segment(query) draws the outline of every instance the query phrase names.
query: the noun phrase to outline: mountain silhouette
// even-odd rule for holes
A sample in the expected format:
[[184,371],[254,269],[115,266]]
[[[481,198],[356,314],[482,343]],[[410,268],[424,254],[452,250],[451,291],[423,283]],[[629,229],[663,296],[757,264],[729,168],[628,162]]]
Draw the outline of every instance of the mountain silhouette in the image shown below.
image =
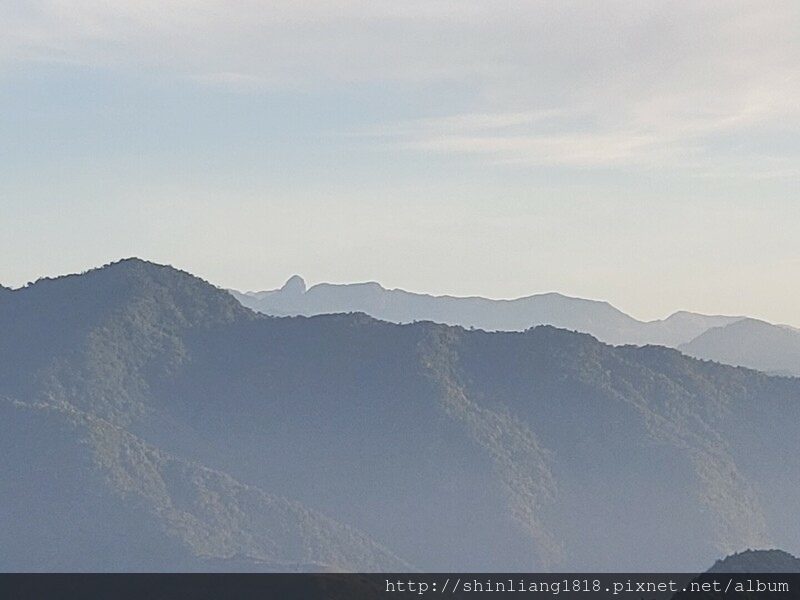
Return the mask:
[[541,294],[512,300],[494,300],[478,297],[433,296],[408,292],[399,289],[389,290],[374,282],[353,284],[319,284],[307,289],[303,279],[295,274],[280,290],[244,293],[231,291],[242,304],[261,313],[277,316],[311,316],[321,314],[361,312],[382,320],[399,323],[428,320],[444,324],[495,331],[522,331],[533,326],[545,324],[588,333],[602,341],[613,344],[659,344],[673,347],[689,341],[707,329],[736,321],[739,317],[708,316],[685,312],[679,312],[664,320],[646,322],[638,321],[606,302],[571,297],[556,293]]
[[800,376],[800,331],[786,326],[776,326],[756,319],[745,319],[725,326],[711,328],[690,342],[678,346],[681,351],[691,356],[720,362],[736,366],[744,366],[775,374],[795,376]]
[[588,335],[544,326],[521,332],[485,332],[426,322],[399,325],[356,314],[282,318],[263,316],[244,308],[226,291],[173,268],[130,259],[82,274],[40,281],[0,297],[0,468],[10,483],[0,491],[1,570],[215,570],[344,570],[381,571],[692,570],[717,556],[747,548],[782,547],[797,551],[800,460],[800,381],[697,360],[665,347],[609,346]]
[[775,549],[769,550],[752,550],[748,549],[719,560],[709,569],[708,573],[800,573],[800,559],[784,551]]
[[550,325],[589,334],[604,342],[614,345],[661,345],[680,349],[693,356],[736,366],[743,366],[777,374],[800,376],[800,331],[760,321],[755,327],[754,320],[739,316],[715,316],[679,311],[665,319],[645,322],[637,320],[605,302],[570,297],[556,293],[540,294],[512,300],[494,300],[477,297],[434,296],[384,288],[377,283],[343,284],[319,284],[307,289],[302,277],[295,275],[280,290],[245,293],[230,291],[243,305],[261,313],[276,316],[307,316],[338,313],[361,312],[382,320],[397,323],[428,321],[490,331],[522,331],[538,325]]
[[[684,588],[672,596],[673,600],[689,600],[693,599],[714,600],[721,600],[732,597],[757,600],[779,593],[786,595],[785,591],[779,592],[785,584],[790,590],[796,577],[792,574],[800,573],[800,560],[785,551],[775,549],[763,550],[747,550],[733,554],[715,562],[713,566],[707,571],[689,581],[678,583]],[[765,587],[761,590],[757,589],[760,582]]]

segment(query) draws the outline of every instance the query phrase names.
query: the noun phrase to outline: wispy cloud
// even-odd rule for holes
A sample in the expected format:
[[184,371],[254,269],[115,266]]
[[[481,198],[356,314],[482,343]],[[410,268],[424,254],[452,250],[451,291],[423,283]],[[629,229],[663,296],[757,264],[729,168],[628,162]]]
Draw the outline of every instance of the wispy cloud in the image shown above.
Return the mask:
[[286,86],[286,82],[280,82],[272,81],[266,78],[246,73],[226,72],[213,72],[211,73],[202,73],[190,75],[189,80],[202,85],[217,88],[221,88],[230,91],[247,92],[267,90]]
[[666,83],[642,89],[630,88],[610,102],[605,98],[597,98],[585,90],[577,90],[557,108],[459,114],[410,120],[372,129],[367,134],[408,150],[445,154],[477,155],[494,164],[538,165],[586,168],[630,167],[682,169],[694,175],[713,176],[781,177],[798,175],[797,159],[800,147],[752,147],[746,142],[750,136],[767,140],[800,131],[800,108],[794,100],[800,92],[800,77],[789,68],[753,79],[742,79],[737,86],[724,92],[716,85],[667,88]]
[[[739,171],[738,164],[749,164],[753,175],[793,172],[792,144],[769,144],[769,140],[800,129],[800,38],[796,33],[800,4],[791,0],[646,3],[634,0],[589,3],[578,0],[548,1],[409,0],[405,2],[365,0],[278,0],[267,4],[250,0],[7,0],[0,5],[0,66],[38,60],[104,65],[110,69],[151,67],[173,73],[179,80],[241,92],[265,92],[280,88],[319,88],[353,82],[388,85],[417,95],[416,118],[369,132],[399,147],[425,152],[480,156],[493,163],[579,167],[671,166],[702,174]],[[455,113],[440,100],[457,95],[468,111]],[[725,136],[746,136],[741,143],[726,143]],[[761,140],[756,153],[747,136]],[[441,95],[427,93],[434,85]]]
[[6,60],[19,60],[43,54],[93,62],[169,65],[197,72],[229,72],[263,75],[298,67],[306,77],[344,78],[472,80],[487,99],[511,99],[518,95],[543,97],[589,85],[602,95],[610,88],[635,82],[646,86],[662,79],[686,85],[722,83],[733,74],[754,71],[768,64],[797,65],[798,44],[795,28],[800,9],[792,0],[757,1],[644,3],[637,0],[614,0],[592,3],[575,0],[502,0],[490,3],[477,0],[408,0],[400,3],[381,0],[277,0],[268,3],[244,0],[6,0],[0,4],[0,39]]

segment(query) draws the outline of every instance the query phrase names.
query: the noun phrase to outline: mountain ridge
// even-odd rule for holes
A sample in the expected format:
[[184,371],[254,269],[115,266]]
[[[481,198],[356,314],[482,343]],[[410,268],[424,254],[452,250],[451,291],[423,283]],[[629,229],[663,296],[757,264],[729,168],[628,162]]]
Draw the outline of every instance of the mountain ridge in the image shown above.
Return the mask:
[[[709,349],[707,339],[700,339],[707,332],[749,319],[743,316],[708,315],[679,310],[664,319],[639,321],[605,301],[577,298],[554,292],[530,295],[519,298],[494,300],[477,296],[430,295],[385,288],[376,282],[345,284],[319,283],[308,288],[300,275],[290,277],[292,292],[287,291],[289,283],[277,290],[244,293],[228,290],[245,306],[261,313],[276,316],[290,316],[361,312],[382,320],[398,323],[409,323],[422,320],[490,331],[520,331],[539,325],[549,325],[591,334],[601,341],[614,345],[662,345],[685,350],[694,356],[737,366],[743,366],[778,374],[800,376],[800,354],[794,353],[790,362],[766,351],[749,353],[736,361],[732,360],[730,348],[737,345],[755,346],[758,338],[729,339],[723,344]],[[786,326],[764,323],[769,332],[760,334],[794,339],[788,344],[800,346],[800,330]]]
[[719,560],[706,572],[711,573],[800,573],[800,559],[787,552],[776,549],[757,550],[747,549]]
[[[570,296],[556,291],[539,293],[508,299],[494,299],[473,295],[468,296],[440,295],[405,291],[400,288],[385,288],[380,283],[372,281],[348,284],[320,283],[307,287],[302,277],[295,275],[287,281],[302,281],[302,288],[293,288],[293,296],[314,296],[324,292],[331,292],[343,295],[350,291],[367,290],[373,294],[382,294],[389,298],[393,296],[422,302],[449,301],[465,304],[491,306],[515,306],[538,302],[562,301],[575,306],[586,306],[611,315],[627,325],[656,327],[673,325],[677,322],[696,320],[708,320],[713,323],[727,322],[744,318],[740,316],[708,315],[679,310],[665,318],[646,321],[642,321],[628,315],[607,301]],[[241,292],[234,290],[228,290],[246,306],[268,315],[270,310],[276,310],[288,316],[292,314],[310,316],[314,314],[322,314],[316,306],[306,307],[299,305],[293,312],[280,307],[279,296],[287,288],[285,283],[281,289],[258,292]],[[547,323],[532,320],[512,329],[488,326],[483,328],[487,330],[522,330],[538,324],[550,324],[559,326],[555,323]],[[409,316],[400,320],[393,318],[384,319],[396,322],[408,322],[425,319],[418,316]],[[628,340],[619,342],[615,339],[605,339],[591,331],[585,331],[608,343],[634,343]],[[359,310],[354,306],[351,312],[363,312],[377,318],[382,317],[367,310]],[[643,337],[643,343],[658,343],[657,338],[651,339]],[[456,324],[468,327],[478,325],[467,323],[443,323]]]
[[[105,569],[141,563],[133,548],[162,547],[165,564],[183,571],[263,557],[262,568],[323,564],[354,570],[383,567],[390,558],[423,570],[654,569],[690,570],[722,553],[749,547],[787,546],[800,534],[791,509],[800,499],[791,482],[800,471],[796,448],[800,387],[797,381],[696,360],[664,347],[608,346],[589,336],[543,325],[523,332],[484,332],[426,322],[398,326],[359,314],[280,318],[253,314],[221,289],[168,267],[134,261],[0,296],[0,395],[23,403],[4,408],[1,466],[16,482],[0,492],[0,535],[23,542],[44,515],[52,515],[48,536],[32,535],[16,556],[0,556],[0,564],[35,565],[79,541],[89,557],[109,538]],[[89,518],[90,498],[110,498],[86,535],[52,520],[85,503],[88,512],[72,514],[71,523]],[[311,543],[278,497],[306,508],[319,525]],[[37,457],[36,468],[25,468],[22,449]],[[111,541],[131,537],[130,550]],[[65,424],[63,414],[79,421],[80,428]],[[73,498],[66,506],[53,502],[59,496]],[[268,540],[282,539],[278,554]],[[258,515],[286,515],[260,521]]]
[[775,374],[794,376],[799,376],[798,367],[800,363],[800,332],[789,326],[775,326],[764,321],[748,318],[720,327],[711,328],[696,338],[678,347],[682,352],[697,358],[715,360],[736,366],[744,366]]
[[[144,568],[159,571],[174,569],[176,559],[187,570],[201,569],[204,561],[210,559],[229,559],[246,556],[251,560],[283,569],[295,563],[314,564],[320,570],[351,570],[365,566],[369,569],[371,553],[380,558],[370,568],[379,570],[409,570],[410,566],[354,530],[345,527],[340,533],[341,525],[298,504],[240,483],[223,473],[173,457],[160,451],[118,426],[65,405],[28,404],[0,399],[1,409],[45,413],[48,419],[82,431],[80,439],[91,448],[92,463],[107,479],[111,493],[102,489],[96,492],[107,505],[111,500],[150,514],[145,523],[162,523],[170,546],[186,545],[189,551],[185,555],[173,548],[175,555],[158,557],[139,566],[127,565],[125,570]],[[292,551],[292,542],[286,539],[281,545],[274,539],[279,532],[288,530],[291,536],[309,539],[298,560],[287,560]],[[352,546],[335,547],[333,554],[325,555],[325,537],[341,539],[356,538]],[[247,513],[238,507],[243,501],[255,504],[259,510]],[[19,426],[20,421],[6,413],[4,423]],[[89,520],[84,518],[78,522],[85,527]],[[129,530],[125,539],[136,539]],[[4,565],[14,561],[6,555]],[[189,554],[196,556],[199,561],[189,559]],[[100,562],[95,568],[105,570]],[[155,547],[150,541],[148,548]]]

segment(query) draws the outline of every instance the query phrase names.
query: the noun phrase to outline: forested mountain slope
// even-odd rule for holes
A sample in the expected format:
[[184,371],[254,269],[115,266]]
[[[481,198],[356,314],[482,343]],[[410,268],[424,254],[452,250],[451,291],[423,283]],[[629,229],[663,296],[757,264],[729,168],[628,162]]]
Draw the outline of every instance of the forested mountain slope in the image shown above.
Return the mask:
[[10,569],[206,570],[235,561],[263,570],[679,570],[691,571],[720,555],[750,547],[781,546],[797,552],[800,461],[800,381],[691,359],[665,347],[610,347],[589,336],[543,326],[524,332],[489,333],[429,323],[389,324],[360,314],[288,318],[261,317],[240,306],[228,293],[178,270],[132,259],[78,276],[46,280],[0,296],[0,469],[10,484],[0,490],[0,535],[16,542],[5,547],[0,563]]

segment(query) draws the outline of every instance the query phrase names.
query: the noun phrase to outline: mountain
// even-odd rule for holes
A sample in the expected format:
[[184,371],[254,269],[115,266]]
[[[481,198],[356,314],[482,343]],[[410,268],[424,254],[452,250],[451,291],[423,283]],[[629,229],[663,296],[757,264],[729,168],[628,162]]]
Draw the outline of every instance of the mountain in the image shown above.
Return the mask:
[[[173,372],[187,358],[179,333],[252,318],[249,313],[226,295],[187,273],[130,259],[84,275],[47,280],[15,292],[0,305],[0,382],[0,452],[4,475],[13,483],[0,492],[0,536],[15,542],[0,549],[0,571],[90,571],[214,571],[215,560],[248,560],[249,570],[301,570],[408,569],[409,565],[356,531],[298,503],[236,481],[228,475],[163,452],[124,428],[152,408],[148,386]],[[28,401],[11,400],[10,394]]]
[[775,374],[800,376],[800,331],[743,317],[702,315],[685,311],[676,312],[666,319],[644,322],[633,318],[605,302],[570,297],[554,293],[536,295],[512,300],[493,300],[476,297],[463,298],[410,293],[402,290],[388,290],[376,283],[348,284],[319,284],[308,288],[302,278],[295,275],[279,290],[260,292],[231,292],[244,306],[261,313],[276,316],[308,316],[324,314],[359,312],[394,323],[425,321],[493,331],[522,331],[538,325],[549,325],[590,334],[601,341],[614,345],[660,345],[677,348],[693,356],[736,366],[743,366]]
[[689,341],[710,328],[734,322],[742,317],[709,316],[679,311],[667,319],[648,322],[638,321],[606,302],[569,297],[556,293],[540,294],[512,300],[494,300],[478,297],[433,296],[408,292],[399,289],[387,290],[377,283],[343,284],[319,284],[307,289],[302,277],[294,275],[280,290],[244,293],[232,291],[233,295],[245,306],[261,313],[276,316],[310,316],[322,314],[361,312],[382,320],[397,323],[408,323],[427,320],[439,323],[493,331],[523,331],[531,327],[544,324],[588,333],[609,344],[664,345],[673,347]]
[[784,551],[774,549],[772,550],[746,550],[717,561],[707,573],[800,573],[800,559]]
[[690,571],[720,555],[748,548],[780,546],[797,552],[800,461],[800,381],[696,360],[664,347],[609,346],[590,336],[545,326],[522,332],[485,332],[425,322],[399,325],[356,314],[279,318],[253,314],[226,292],[186,273],[132,258],[80,275],[43,280],[0,297],[0,472],[9,483],[0,492],[0,570],[243,570],[482,571],[590,570]]
[[710,329],[688,343],[678,346],[681,351],[693,357],[716,361],[736,366],[744,366],[776,374],[800,376],[800,331],[786,326],[778,326],[754,319],[744,319],[734,323]]
[[[721,560],[717,560],[709,570],[690,581],[677,583],[684,588],[673,596],[673,600],[689,600],[693,599],[720,600],[734,596],[738,598],[758,600],[780,592],[782,586],[788,586],[787,590],[794,586],[797,578],[794,574],[800,573],[800,560],[785,551],[779,550],[754,550],[748,549],[728,556]],[[760,591],[758,585],[764,586]]]
[[0,515],[0,530],[6,543],[0,553],[2,571],[216,571],[215,560],[247,560],[251,571],[387,569],[408,569],[408,565],[364,535],[299,504],[236,481],[228,475],[167,454],[108,422],[68,406],[30,405],[0,399],[3,473],[13,484],[1,494],[3,511]]

